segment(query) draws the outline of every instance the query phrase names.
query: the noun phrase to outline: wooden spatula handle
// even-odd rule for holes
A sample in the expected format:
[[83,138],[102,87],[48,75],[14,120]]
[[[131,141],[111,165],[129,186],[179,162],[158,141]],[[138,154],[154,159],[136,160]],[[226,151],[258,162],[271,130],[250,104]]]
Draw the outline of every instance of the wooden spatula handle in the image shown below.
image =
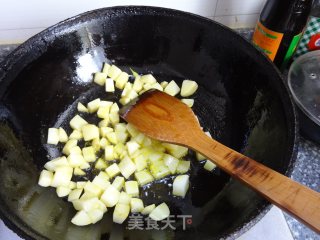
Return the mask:
[[192,148],[206,156],[219,167],[230,174],[232,176],[240,180],[250,186],[254,186],[255,190],[264,196],[265,198],[285,211],[299,219],[311,228],[320,233],[320,193],[316,192],[265,166],[235,151],[212,139],[201,132],[194,138],[198,138],[189,144]]

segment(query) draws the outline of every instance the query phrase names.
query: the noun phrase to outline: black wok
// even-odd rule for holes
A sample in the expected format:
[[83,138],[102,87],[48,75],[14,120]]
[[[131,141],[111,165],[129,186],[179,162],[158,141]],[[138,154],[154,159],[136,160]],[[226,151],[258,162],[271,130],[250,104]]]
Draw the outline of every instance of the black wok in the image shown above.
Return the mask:
[[[21,236],[28,239],[119,239],[159,239],[202,239],[235,238],[257,222],[269,210],[269,204],[254,192],[218,169],[211,173],[205,171],[198,162],[192,160],[191,189],[184,201],[173,197],[167,184],[155,183],[142,191],[141,196],[146,203],[168,202],[173,215],[192,215],[192,224],[187,224],[186,230],[182,230],[182,221],[177,219],[175,232],[169,228],[163,231],[152,230],[146,231],[126,229],[126,225],[112,224],[112,209],[101,223],[86,227],[76,227],[69,222],[75,212],[71,204],[56,196],[54,189],[37,187],[37,180],[44,163],[58,154],[58,149],[46,145],[47,127],[62,126],[69,130],[68,123],[75,111],[77,102],[87,102],[98,97],[115,100],[115,95],[105,93],[102,88],[91,83],[92,73],[101,70],[103,61],[110,61],[128,72],[130,67],[141,73],[152,72],[159,79],[181,81],[186,78],[196,80],[201,85],[196,95],[194,110],[199,117],[201,124],[219,141],[284,174],[289,174],[296,155],[296,116],[287,90],[277,70],[267,59],[247,41],[232,31],[208,19],[178,11],[149,7],[114,7],[89,12],[67,20],[44,31],[24,43],[3,62],[0,69],[0,216],[8,226]],[[191,160],[195,157],[191,154],[187,157]]]

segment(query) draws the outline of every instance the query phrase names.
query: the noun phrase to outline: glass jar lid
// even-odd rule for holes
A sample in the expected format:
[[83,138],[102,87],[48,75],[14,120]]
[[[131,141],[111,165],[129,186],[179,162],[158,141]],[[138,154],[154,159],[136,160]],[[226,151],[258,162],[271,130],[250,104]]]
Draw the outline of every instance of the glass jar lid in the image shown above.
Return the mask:
[[289,88],[298,107],[312,120],[318,125],[320,126],[320,50],[309,52],[297,58],[292,64],[289,70],[288,78],[288,82]]

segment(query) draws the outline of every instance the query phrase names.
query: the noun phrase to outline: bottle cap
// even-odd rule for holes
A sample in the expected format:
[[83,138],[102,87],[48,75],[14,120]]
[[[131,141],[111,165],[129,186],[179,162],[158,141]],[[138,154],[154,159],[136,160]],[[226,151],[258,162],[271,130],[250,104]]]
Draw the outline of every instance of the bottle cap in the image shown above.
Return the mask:
[[288,78],[288,82],[289,88],[298,107],[315,123],[320,126],[320,50],[309,52],[297,58],[292,64],[289,70]]

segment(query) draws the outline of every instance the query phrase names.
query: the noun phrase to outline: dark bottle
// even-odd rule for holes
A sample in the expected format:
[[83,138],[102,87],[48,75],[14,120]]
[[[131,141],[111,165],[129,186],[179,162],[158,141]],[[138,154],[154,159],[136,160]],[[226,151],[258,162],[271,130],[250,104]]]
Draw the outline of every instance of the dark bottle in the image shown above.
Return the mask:
[[253,43],[257,46],[280,68],[284,68],[291,58],[298,44],[307,21],[312,5],[312,0],[268,0],[265,5],[262,11],[253,36]]

